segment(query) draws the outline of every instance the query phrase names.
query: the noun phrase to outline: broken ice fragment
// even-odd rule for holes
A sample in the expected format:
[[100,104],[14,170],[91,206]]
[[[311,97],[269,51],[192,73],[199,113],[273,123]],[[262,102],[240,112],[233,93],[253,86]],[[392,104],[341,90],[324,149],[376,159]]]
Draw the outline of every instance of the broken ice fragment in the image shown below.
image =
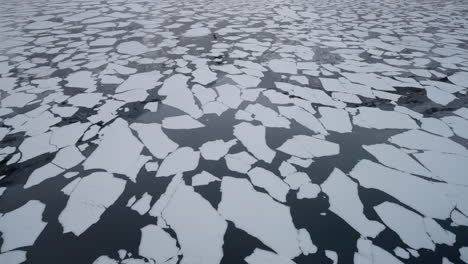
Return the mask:
[[364,214],[364,207],[358,195],[358,185],[348,177],[339,169],[335,168],[325,182],[321,185],[322,189],[329,197],[330,208],[329,209],[343,219],[364,237],[375,237],[384,229],[383,225],[376,221],[369,220]]
[[256,248],[252,254],[245,258],[245,262],[249,264],[295,264],[295,262],[281,255],[275,254],[274,252],[268,251],[261,249]]
[[171,140],[163,131],[160,124],[154,123],[149,124],[139,123],[133,123],[129,127],[137,132],[138,136],[151,153],[154,156],[159,159],[163,159],[171,152],[172,152],[178,148],[178,144]]
[[[298,232],[293,223],[289,207],[275,201],[267,194],[256,192],[251,184],[245,179],[240,179],[229,177],[223,177],[221,187],[222,196],[221,201],[218,206],[218,212],[228,220],[233,222],[236,227],[245,231],[258,239],[281,255],[288,258],[293,258],[301,254],[298,241]],[[239,208],[239,204],[244,205]],[[278,229],[279,225],[282,228]]]
[[102,140],[97,148],[88,158],[83,164],[85,169],[103,169],[109,172],[127,175],[129,170],[137,163],[140,157],[140,153],[143,148],[143,144],[134,137],[126,121],[120,118],[118,118],[111,124],[102,130],[103,136]]
[[214,176],[208,172],[204,171],[202,171],[202,172],[192,177],[192,186],[199,186],[206,185],[214,181],[220,181],[220,179]]
[[188,171],[191,171],[197,168],[199,161],[200,156],[200,152],[196,151],[189,147],[181,147],[168,155],[163,161],[160,166],[156,175],[156,177],[165,177],[176,174],[181,173]]
[[223,256],[223,240],[227,226],[226,222],[216,211],[209,202],[193,190],[193,187],[182,185],[177,188],[167,206],[162,213],[162,217],[175,232],[179,243],[181,247],[181,251],[183,256],[181,264],[203,263],[210,264],[219,264]]
[[197,120],[188,115],[179,115],[181,116],[177,116],[167,117],[163,119],[162,124],[163,128],[168,129],[194,129],[204,127],[204,124],[203,124]]
[[237,143],[237,140],[234,139],[227,142],[226,142],[222,140],[217,140],[204,143],[200,148],[200,151],[203,158],[207,160],[218,160],[225,156],[228,153],[229,149]]
[[144,53],[148,51],[148,48],[144,45],[139,42],[135,41],[130,41],[121,43],[117,46],[117,50],[119,53],[131,55],[139,55]]
[[314,137],[303,135],[295,135],[284,143],[277,149],[283,152],[300,158],[312,158],[317,157],[337,155],[339,152],[339,145],[335,143],[324,140]]
[[287,184],[283,182],[280,178],[271,172],[267,170],[260,167],[256,167],[248,172],[248,175],[251,180],[253,185],[260,187],[264,189],[269,193],[271,197],[281,202],[286,202],[286,196],[289,190],[289,188]]
[[259,159],[263,160],[268,163],[271,163],[276,154],[266,143],[266,130],[264,126],[256,126],[249,123],[244,122],[234,126],[234,136],[240,140],[241,142],[247,149],[250,152]]
[[58,221],[62,224],[64,233],[72,232],[77,236],[81,235],[84,232],[92,225],[99,221],[101,216],[118,198],[124,190],[126,182],[121,179],[113,177],[113,174],[102,172],[95,172],[83,178],[78,184],[71,194],[69,199],[65,207],[58,217]]
[[141,239],[139,247],[139,255],[144,257],[157,263],[164,263],[169,260],[173,258],[177,258],[178,253],[179,249],[176,244],[177,241],[173,238],[161,228],[155,225],[147,225],[141,229]]
[[[21,207],[0,216],[0,229],[3,242],[1,246],[1,252],[9,251],[16,248],[32,246],[47,224],[46,222],[42,221],[42,217],[45,207],[45,205],[39,201],[35,200],[30,200]],[[6,256],[0,255],[0,260]]]
[[388,227],[395,231],[406,244],[415,249],[419,249],[424,248],[434,250],[435,246],[431,240],[424,227],[423,217],[396,204],[388,202],[385,202],[374,207],[375,210],[379,216]]

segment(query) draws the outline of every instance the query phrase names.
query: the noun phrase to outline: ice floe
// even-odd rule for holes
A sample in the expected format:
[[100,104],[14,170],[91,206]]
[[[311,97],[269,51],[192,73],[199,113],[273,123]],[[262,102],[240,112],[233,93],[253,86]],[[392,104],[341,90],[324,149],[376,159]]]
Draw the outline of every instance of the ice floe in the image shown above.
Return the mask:
[[197,168],[199,161],[200,156],[200,152],[196,151],[189,147],[181,147],[176,150],[168,155],[163,161],[160,166],[156,175],[158,177],[164,177],[193,170]]
[[173,238],[166,232],[160,227],[156,225],[147,225],[141,229],[141,239],[139,247],[139,255],[144,257],[157,263],[164,263],[173,258],[177,259],[179,249],[176,244],[178,242]]
[[153,155],[159,159],[163,159],[170,153],[176,150],[179,145],[173,141],[164,133],[160,124],[154,123],[149,124],[139,123],[134,123],[130,125],[130,128],[136,131],[138,136],[145,146],[151,153]]
[[[289,207],[276,202],[269,196],[265,194],[256,192],[248,181],[244,179],[238,179],[230,177],[223,177],[221,187],[222,198],[217,211],[228,220],[233,222],[237,228],[239,228],[254,236],[281,255],[288,258],[293,258],[297,256],[301,253],[298,242],[298,232],[294,226],[290,213]],[[278,225],[283,228],[277,230]],[[245,205],[239,208],[238,204]],[[271,230],[276,230],[276,232],[271,232]]]
[[375,237],[385,228],[379,222],[370,220],[363,214],[364,207],[358,195],[358,185],[349,178],[340,170],[335,168],[331,174],[321,186],[322,190],[329,196],[330,210],[343,219],[364,237]]
[[286,196],[289,191],[289,188],[287,184],[283,182],[280,178],[269,171],[260,167],[255,167],[247,173],[253,185],[265,189],[269,194],[273,198],[281,202],[286,202]]
[[58,217],[59,222],[62,224],[64,233],[71,232],[77,236],[81,235],[84,232],[92,225],[99,221],[101,216],[119,197],[124,190],[126,182],[124,180],[114,177],[112,174],[103,172],[94,172],[81,180],[70,195],[70,197],[65,207]]
[[[47,223],[42,220],[42,216],[45,209],[45,204],[36,200],[30,200],[21,207],[0,216],[0,230],[2,234],[2,238],[3,242],[1,246],[1,252],[6,252],[18,248],[32,246],[38,237],[46,227]],[[3,258],[7,259],[12,258],[12,260],[21,259],[17,254],[21,254],[18,252],[12,256],[0,255],[0,260]],[[3,263],[9,263],[8,261]]]
[[[139,158],[141,150],[143,149],[143,145],[132,133],[126,121],[119,118],[107,127],[102,130],[103,135],[102,139],[97,148],[86,160],[83,164],[85,169],[103,169],[109,172],[128,175],[130,171]],[[115,143],[119,141],[119,145]]]
[[276,154],[266,143],[266,130],[264,126],[258,126],[243,122],[234,126],[234,135],[247,149],[251,153],[257,158],[269,163],[272,161]]
[[194,191],[191,186],[180,185],[174,193],[167,206],[162,212],[162,216],[167,223],[176,233],[178,242],[181,248],[181,252],[183,256],[181,263],[191,263],[198,262],[210,264],[211,263],[217,264],[221,261],[223,254],[223,239],[227,226],[226,222],[207,201]]
[[339,145],[335,143],[314,137],[303,135],[297,135],[289,139],[280,146],[278,150],[296,157],[303,158],[310,158],[326,156],[330,156],[334,155],[339,154]]
[[210,141],[205,143],[200,147],[200,151],[203,158],[207,160],[218,160],[225,156],[229,151],[229,149],[237,143],[237,140],[231,140],[226,142],[222,140],[217,140],[213,141]]

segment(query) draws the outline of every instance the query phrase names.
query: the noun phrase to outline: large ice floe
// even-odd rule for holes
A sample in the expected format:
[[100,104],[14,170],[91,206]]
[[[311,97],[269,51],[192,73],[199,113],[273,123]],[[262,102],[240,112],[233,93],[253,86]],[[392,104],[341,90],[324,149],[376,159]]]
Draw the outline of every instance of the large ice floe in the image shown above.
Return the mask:
[[97,264],[270,264],[350,263],[365,264],[468,263],[468,18],[468,2],[461,0],[431,1],[354,0],[303,1],[229,0],[158,1],[114,0],[90,1],[23,1],[3,0],[0,8],[0,264],[38,263]]

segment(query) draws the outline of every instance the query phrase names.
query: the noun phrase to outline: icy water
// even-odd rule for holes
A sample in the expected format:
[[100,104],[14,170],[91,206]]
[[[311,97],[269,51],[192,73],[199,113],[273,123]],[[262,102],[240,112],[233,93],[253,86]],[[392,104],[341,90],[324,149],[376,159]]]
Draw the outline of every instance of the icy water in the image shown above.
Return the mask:
[[28,1],[0,0],[0,264],[56,264],[176,264],[328,264],[468,263],[468,1],[385,0],[269,1],[264,0],[126,1]]

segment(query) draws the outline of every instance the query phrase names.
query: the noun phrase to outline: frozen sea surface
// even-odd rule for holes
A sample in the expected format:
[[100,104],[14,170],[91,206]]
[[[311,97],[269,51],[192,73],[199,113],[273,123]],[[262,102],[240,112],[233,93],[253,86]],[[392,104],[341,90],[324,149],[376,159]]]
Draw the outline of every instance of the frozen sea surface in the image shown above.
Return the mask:
[[418,263],[431,264],[468,263],[468,1],[446,0],[354,0],[237,0],[129,0],[25,1],[0,0],[0,264],[89,264],[319,264],[346,263],[367,264]]

